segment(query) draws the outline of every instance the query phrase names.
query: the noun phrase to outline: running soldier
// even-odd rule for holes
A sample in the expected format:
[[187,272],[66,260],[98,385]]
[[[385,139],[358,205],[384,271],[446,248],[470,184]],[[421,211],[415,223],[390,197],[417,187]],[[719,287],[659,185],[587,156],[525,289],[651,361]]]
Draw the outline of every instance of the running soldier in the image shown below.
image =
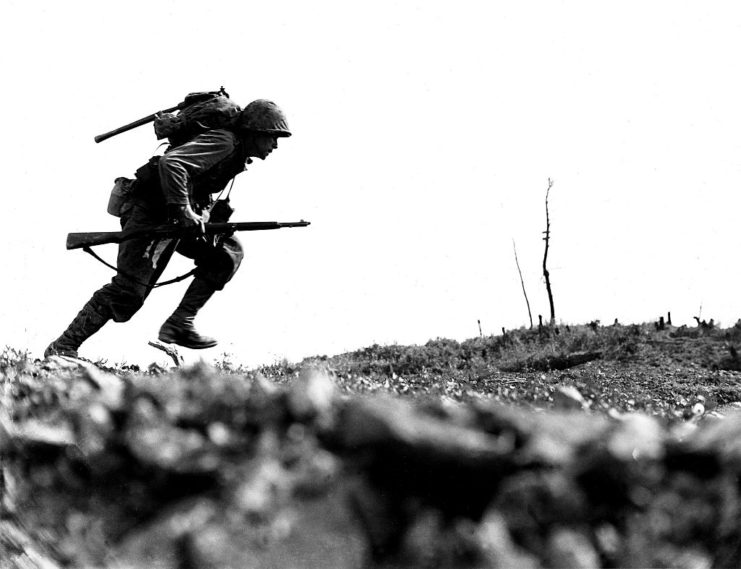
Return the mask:
[[[208,130],[179,145],[171,145],[163,155],[154,157],[138,171],[132,186],[131,196],[121,212],[121,225],[124,230],[171,223],[187,228],[203,228],[204,221],[225,222],[232,213],[227,201],[214,201],[212,195],[219,192],[256,157],[263,160],[278,147],[278,138],[291,136],[284,114],[275,103],[260,98],[245,107],[230,127]],[[199,334],[194,327],[195,316],[216,291],[222,290],[235,274],[243,258],[243,247],[234,235],[224,235],[213,238],[195,236],[179,239],[133,239],[120,243],[117,258],[117,272],[110,282],[95,292],[63,333],[46,348],[44,356],[59,355],[75,357],[82,343],[98,331],[109,321],[126,322],[139,310],[175,251],[195,261],[194,277],[179,305],[159,330],[158,340],[193,349],[211,348],[218,343],[215,339]]]

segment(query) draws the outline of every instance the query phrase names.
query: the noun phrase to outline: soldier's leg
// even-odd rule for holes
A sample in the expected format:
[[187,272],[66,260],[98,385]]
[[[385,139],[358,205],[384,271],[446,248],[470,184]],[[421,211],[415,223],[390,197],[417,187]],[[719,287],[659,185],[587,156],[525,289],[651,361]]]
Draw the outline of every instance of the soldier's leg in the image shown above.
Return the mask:
[[241,244],[235,236],[220,239],[216,247],[202,242],[186,241],[181,243],[177,250],[181,254],[194,259],[197,267],[194,278],[177,308],[161,327],[158,338],[163,342],[173,343],[192,349],[201,349],[215,346],[218,342],[213,338],[199,334],[194,327],[195,316],[217,290],[222,290],[228,281],[233,277],[240,265],[244,255]]
[[[119,246],[117,261],[117,265],[121,273],[117,273],[110,282],[96,291],[63,333],[46,348],[44,356],[57,354],[77,357],[77,352],[82,343],[102,328],[104,324],[110,320],[117,322],[126,322],[139,310],[154,284],[161,275],[175,248],[176,242],[160,242],[143,239],[123,241]],[[145,208],[137,208],[122,225],[127,229],[152,224],[160,220],[152,220]]]
[[141,308],[153,287],[162,274],[174,252],[177,242],[171,239],[163,240],[132,239],[121,243],[117,263],[119,271],[108,283],[95,292],[91,300],[108,307],[111,313],[111,319],[115,322],[127,322]]
[[111,317],[110,312],[106,306],[98,304],[92,297],[83,307],[61,335],[45,349],[44,356],[58,355],[78,357],[77,351],[83,342],[98,331]]

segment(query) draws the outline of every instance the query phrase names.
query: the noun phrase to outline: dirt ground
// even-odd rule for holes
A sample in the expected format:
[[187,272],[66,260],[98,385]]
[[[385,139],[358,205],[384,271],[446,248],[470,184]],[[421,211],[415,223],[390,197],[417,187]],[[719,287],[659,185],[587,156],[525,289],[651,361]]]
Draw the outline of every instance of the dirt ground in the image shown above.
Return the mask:
[[439,567],[737,567],[741,565],[741,365],[735,349],[741,342],[741,328],[718,329],[703,323],[693,328],[658,325],[604,326],[595,324],[517,331],[460,342],[438,339],[421,346],[373,346],[351,353],[248,370],[223,363],[165,370],[50,358],[41,362],[8,347],[0,358],[0,568],[59,567],[142,568],[249,567],[428,568]]

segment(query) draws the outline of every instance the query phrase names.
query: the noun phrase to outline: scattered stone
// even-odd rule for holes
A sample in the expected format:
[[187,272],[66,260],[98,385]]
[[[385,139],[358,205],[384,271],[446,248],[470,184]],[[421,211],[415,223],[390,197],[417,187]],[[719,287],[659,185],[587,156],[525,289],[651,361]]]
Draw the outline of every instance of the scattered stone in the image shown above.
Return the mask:
[[42,369],[49,371],[76,370],[85,366],[87,362],[73,358],[63,356],[53,355],[47,357],[42,365]]
[[48,424],[39,420],[33,419],[29,419],[15,426],[12,438],[12,444],[18,449],[27,452],[60,451],[76,444],[76,439],[69,425],[64,422],[57,422],[54,424]]
[[102,403],[93,402],[83,409],[76,409],[71,416],[71,421],[74,426],[75,440],[76,444],[89,464],[97,463],[97,459],[107,451],[109,443],[115,438],[115,427],[111,413],[108,407]]
[[531,552],[543,551],[547,544],[542,540],[551,527],[558,527],[564,524],[579,525],[590,513],[590,505],[585,494],[575,479],[562,472],[537,471],[513,476],[503,483],[497,497],[490,509],[502,517],[515,540]]
[[583,410],[588,409],[589,405],[580,392],[575,387],[561,385],[556,387],[552,395],[553,398],[554,408],[562,410]]
[[654,418],[640,414],[628,414],[622,416],[613,429],[607,436],[606,444],[609,451],[614,457],[621,461],[650,460],[657,460],[663,458],[665,434],[661,426]]
[[407,525],[407,517],[404,511],[404,504],[368,483],[363,477],[359,476],[352,480],[348,490],[348,496],[350,505],[355,518],[362,528],[372,560],[379,562],[398,553]]
[[706,552],[693,548],[689,548],[675,553],[671,558],[671,566],[675,569],[712,569],[715,565],[712,557]]
[[581,412],[561,412],[559,413],[540,413],[530,415],[529,435],[526,443],[522,449],[523,456],[530,462],[567,468],[579,459],[584,450],[600,443],[610,428],[610,422],[602,415],[586,415]]
[[336,398],[336,389],[326,370],[310,366],[302,369],[298,378],[290,387],[287,394],[288,409],[296,421],[310,421],[314,420],[323,425],[328,426],[332,419],[333,404]]
[[224,423],[216,421],[217,422],[210,423],[207,427],[207,435],[209,440],[216,445],[222,447],[228,446],[234,439],[233,435],[228,427]]
[[515,568],[520,569],[541,569],[541,565],[535,556],[528,553],[514,544],[509,530],[503,518],[492,509],[482,521],[477,530],[478,539],[486,556],[490,562],[490,566],[497,569]]
[[338,457],[327,451],[322,449],[316,449],[309,457],[304,456],[303,458],[294,469],[294,478],[295,476],[294,489],[295,493],[305,496],[318,496],[327,491],[332,484],[336,483],[341,473],[341,462]]
[[555,569],[597,569],[602,565],[590,541],[583,532],[567,528],[557,528],[548,535],[545,554],[546,560],[546,566]]
[[257,373],[252,380],[250,387],[249,396],[250,400],[268,401],[277,395],[280,390],[275,384],[270,381],[261,373]]
[[682,441],[679,446],[673,448],[673,459],[681,461],[684,456],[689,460],[693,456],[695,461],[710,465],[716,465],[712,469],[720,469],[722,465],[741,475],[741,412],[729,413],[723,420],[705,422],[689,436]]
[[249,519],[256,520],[264,519],[290,496],[293,481],[290,474],[277,459],[270,456],[260,456],[245,465],[245,469],[240,476],[241,480],[232,492],[231,507],[236,509],[241,515]]
[[287,421],[288,410],[284,394],[276,385],[259,373],[251,380],[245,405],[245,421],[249,424],[259,428],[272,428]]
[[53,560],[53,557],[41,549],[30,534],[27,529],[9,521],[1,520],[0,525],[0,567],[12,569],[61,569],[62,565]]
[[12,443],[16,430],[8,411],[4,408],[0,406],[0,456],[9,451],[12,447]]
[[178,569],[182,568],[180,545],[184,539],[203,530],[218,514],[220,507],[210,499],[194,498],[182,502],[167,510],[150,523],[143,525],[125,537],[121,544],[109,553],[106,560],[106,566],[112,569],[141,569],[146,568],[169,569]]
[[133,457],[145,465],[172,472],[184,474],[216,474],[221,464],[217,448],[206,436],[194,429],[179,428],[166,421],[148,400],[140,399],[135,406],[124,436],[125,443]]
[[121,378],[113,374],[105,372],[94,366],[87,366],[81,377],[86,380],[96,389],[100,391],[102,402],[111,409],[119,409],[123,403],[123,396],[125,388],[125,383]]

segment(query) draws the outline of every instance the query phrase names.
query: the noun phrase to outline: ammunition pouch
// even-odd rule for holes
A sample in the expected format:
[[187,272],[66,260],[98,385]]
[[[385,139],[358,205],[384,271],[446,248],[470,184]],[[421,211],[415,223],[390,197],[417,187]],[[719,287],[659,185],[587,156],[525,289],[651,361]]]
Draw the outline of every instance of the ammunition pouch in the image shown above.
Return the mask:
[[213,205],[210,210],[209,223],[223,223],[228,222],[235,209],[231,207],[228,197],[227,199],[217,200]]
[[160,156],[153,156],[148,162],[136,170],[135,176],[140,188],[148,188],[153,185],[159,186],[159,164]]

